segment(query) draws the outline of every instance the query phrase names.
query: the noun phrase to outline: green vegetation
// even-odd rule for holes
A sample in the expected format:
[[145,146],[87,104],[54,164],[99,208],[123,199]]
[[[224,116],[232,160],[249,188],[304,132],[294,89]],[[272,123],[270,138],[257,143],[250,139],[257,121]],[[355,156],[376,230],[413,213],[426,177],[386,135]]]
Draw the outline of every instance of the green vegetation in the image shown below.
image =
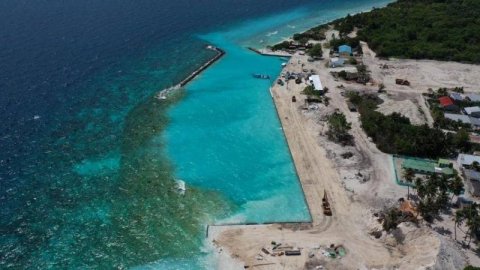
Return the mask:
[[417,218],[410,212],[406,211],[402,211],[396,207],[390,207],[382,212],[380,218],[382,222],[382,226],[385,231],[388,232],[394,229],[396,229],[399,224],[403,222],[410,222],[417,223]]
[[321,44],[316,44],[312,46],[313,47],[307,50],[307,54],[312,57],[321,57],[323,56],[323,52]]
[[456,131],[461,130],[471,130],[472,128],[470,124],[459,122],[461,121],[455,121],[444,117],[444,112],[436,103],[431,105],[433,105],[431,110],[431,114],[434,121],[434,127],[443,129]]
[[[416,205],[417,212],[417,216],[413,216],[409,211],[403,212],[396,207],[392,207],[383,212],[383,229],[388,232],[402,222],[407,221],[416,222],[416,219],[419,213],[426,222],[433,222],[435,218],[438,218],[440,213],[449,209],[453,197],[460,195],[463,190],[463,184],[462,180],[458,175],[446,176],[440,176],[437,174],[432,174],[423,179],[419,177],[415,179],[415,184],[413,187],[416,191],[416,195],[413,199]],[[468,218],[472,219],[475,215],[468,211],[458,213],[457,210],[456,226],[460,225]],[[412,181],[414,176],[414,171],[404,171],[405,176],[410,179],[406,181]],[[475,230],[480,228],[480,226],[472,225],[472,235]],[[453,196],[449,196],[450,192]]]
[[371,137],[381,151],[388,153],[422,157],[436,158],[441,157],[448,156],[455,152],[458,145],[464,145],[463,136],[455,139],[453,134],[445,133],[441,130],[437,128],[431,128],[426,125],[417,126],[411,124],[409,119],[397,113],[393,113],[386,116],[379,112],[375,111],[378,103],[378,98],[370,96],[362,96],[351,91],[348,95],[352,103],[356,105],[360,114],[360,119],[364,130],[369,137]]
[[383,8],[374,10],[370,12],[350,16],[334,21],[335,26],[344,37],[356,27],[360,28],[357,34],[359,40],[367,41],[371,48],[375,50],[380,57],[397,57],[419,59],[428,59],[462,61],[480,63],[480,24],[478,20],[478,15],[480,11],[480,1],[476,0],[399,0]]
[[402,212],[394,206],[386,211],[385,216],[384,215],[382,226],[384,230],[388,232],[389,231],[396,228],[401,222],[401,220]]
[[313,86],[311,85],[307,85],[309,86],[306,86],[302,92],[302,94],[307,95],[317,96],[321,96],[321,95],[320,91],[315,91]]
[[359,83],[365,84],[370,81],[370,73],[367,68],[364,64],[356,64],[357,72],[347,72],[344,70],[342,70],[338,72],[332,72],[333,75],[348,81],[355,81]]
[[404,167],[402,174],[402,179],[406,181],[408,185],[407,186],[407,199],[411,198],[410,197],[410,185],[415,177],[415,171],[414,173],[413,169],[409,168],[405,169]]
[[462,128],[454,134],[452,139],[452,143],[454,147],[462,152],[467,152],[471,150],[472,146],[470,142],[469,135],[468,131]]
[[327,122],[329,129],[327,133],[328,138],[333,141],[338,143],[342,143],[343,145],[352,144],[354,138],[348,133],[351,128],[351,123],[347,122],[346,118],[344,114],[340,112],[336,112],[328,116]]
[[480,267],[477,267],[469,265],[470,266],[465,267],[464,270],[480,270]]
[[415,187],[418,199],[417,206],[418,211],[426,221],[431,222],[437,217],[442,210],[447,210],[453,197],[448,196],[450,192],[457,196],[460,195],[463,190],[463,183],[460,177],[456,175],[452,177],[444,176],[441,177],[436,174],[432,174],[427,177],[426,182],[420,178],[417,178],[415,182]]
[[[468,240],[467,246],[469,245],[473,237],[477,237],[480,233],[480,216],[479,211],[480,206],[476,203],[472,203],[472,204],[463,208],[459,210],[455,213],[455,239],[456,237],[456,228],[461,225],[465,223],[469,231],[466,232],[464,241]],[[469,269],[480,269],[478,268],[473,268],[473,267]]]
[[293,35],[293,39],[300,42],[301,43],[305,43],[309,41],[307,40],[314,40],[318,41],[323,40],[326,38],[325,33],[328,27],[324,26],[318,26],[313,28],[312,28],[302,33],[298,33]]
[[271,49],[271,50],[275,51],[280,50],[288,50],[290,48],[291,44],[291,42],[287,41],[283,41],[283,42],[276,44],[270,47]]
[[362,53],[362,50],[360,44],[360,40],[357,36],[356,38],[342,37],[343,38],[332,39],[329,44],[331,48],[339,49],[338,48],[339,46],[344,45],[348,45],[353,48],[352,49],[357,51],[358,53]]

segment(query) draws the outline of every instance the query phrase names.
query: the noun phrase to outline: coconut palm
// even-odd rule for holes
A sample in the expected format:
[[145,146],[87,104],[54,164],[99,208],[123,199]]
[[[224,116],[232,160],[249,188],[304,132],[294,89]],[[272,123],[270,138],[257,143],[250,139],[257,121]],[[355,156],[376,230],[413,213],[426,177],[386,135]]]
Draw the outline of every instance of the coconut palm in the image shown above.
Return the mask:
[[479,231],[480,227],[480,217],[478,211],[478,204],[474,203],[469,207],[465,208],[466,214],[465,212],[466,218],[466,224],[468,228],[468,231],[465,237],[465,240],[468,236],[469,240],[467,246],[468,244],[469,246],[472,239],[472,236],[476,234]]
[[456,241],[457,237],[457,227],[462,225],[465,219],[464,211],[460,210],[459,210],[455,212],[454,223],[455,221],[454,232],[454,238]]
[[417,196],[418,198],[418,185],[421,185],[422,181],[423,181],[421,177],[415,177],[417,178],[413,181],[413,185],[412,188],[414,189]]
[[419,176],[415,181],[415,186],[417,194],[417,195],[419,198],[423,198],[425,196],[426,192],[425,184],[424,184],[422,179]]
[[473,204],[457,211],[455,217],[455,240],[456,238],[456,227],[461,225],[465,223],[468,229],[465,235],[464,240],[465,241],[469,238],[467,245],[470,245],[473,236],[477,234],[480,230],[480,216],[478,211],[480,206],[474,202]]
[[464,186],[462,179],[457,175],[454,176],[454,177],[450,179],[448,183],[448,187],[450,191],[452,194],[451,200],[452,200],[454,196],[459,196],[463,190]]
[[404,168],[402,177],[407,183],[407,200],[408,200],[410,196],[408,195],[410,194],[409,191],[411,183],[412,183],[415,176],[415,172],[410,168]]

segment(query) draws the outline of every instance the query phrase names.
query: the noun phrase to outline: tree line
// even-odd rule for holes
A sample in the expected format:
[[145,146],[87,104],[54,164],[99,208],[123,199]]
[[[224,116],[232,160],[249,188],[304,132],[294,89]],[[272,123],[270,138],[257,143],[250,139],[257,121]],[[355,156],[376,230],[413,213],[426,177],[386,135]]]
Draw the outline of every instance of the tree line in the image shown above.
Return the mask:
[[383,8],[339,19],[333,22],[336,28],[344,36],[352,31],[355,27],[359,27],[358,39],[368,42],[371,48],[375,50],[379,57],[396,57],[418,59],[430,59],[480,63],[480,25],[478,21],[478,15],[480,11],[480,0],[399,0]]
[[469,142],[469,138],[463,133],[451,134],[453,133],[446,133],[437,128],[431,128],[427,125],[413,125],[408,118],[398,113],[393,113],[388,116],[376,111],[378,103],[377,98],[372,96],[362,96],[354,92],[350,92],[348,96],[351,102],[357,106],[360,116],[362,127],[367,134],[381,151],[386,153],[431,158],[448,157],[455,153],[460,149],[464,149]]

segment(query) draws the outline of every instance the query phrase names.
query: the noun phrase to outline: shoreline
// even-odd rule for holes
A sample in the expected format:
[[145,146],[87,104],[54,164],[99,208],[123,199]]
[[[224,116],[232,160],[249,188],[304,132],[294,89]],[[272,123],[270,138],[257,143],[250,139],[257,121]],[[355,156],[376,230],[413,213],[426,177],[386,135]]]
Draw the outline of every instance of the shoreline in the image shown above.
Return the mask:
[[[325,67],[325,61],[307,62],[307,56],[296,53],[290,59],[278,78],[285,72],[299,72],[303,69],[314,70],[322,79],[323,85],[329,88],[330,105],[304,110],[302,91],[305,85],[286,82],[284,87],[276,84],[270,87],[270,93],[283,130],[312,219],[312,223],[294,224],[279,223],[258,225],[211,226],[207,239],[213,242],[222,250],[226,250],[232,260],[243,262],[246,268],[272,262],[261,269],[300,269],[310,263],[324,266],[329,269],[382,269],[401,266],[406,268],[437,267],[444,269],[458,269],[465,262],[464,257],[472,258],[472,254],[463,255],[456,247],[457,243],[426,226],[413,226],[409,223],[401,223],[396,230],[403,235],[403,240],[396,239],[393,232],[385,233],[374,214],[382,207],[390,203],[394,203],[401,197],[405,196],[405,190],[392,181],[393,174],[391,156],[379,151],[362,130],[358,114],[349,110],[341,91],[336,89],[340,83],[330,73],[330,69]],[[426,86],[438,87],[446,83],[442,81],[425,81],[422,76],[434,73],[448,82],[462,80],[470,85],[469,89],[478,84],[476,78],[459,78],[454,74],[449,77],[437,72],[438,66],[448,66],[448,70],[466,70],[474,67],[467,65],[428,61],[405,60],[401,61],[378,60],[366,46],[362,60],[371,68],[374,79],[380,79],[394,95],[402,95],[403,99],[419,95]],[[354,150],[343,148],[325,139],[325,122],[319,123],[319,117],[335,110],[341,110],[352,125],[352,134],[355,138],[356,145]],[[379,63],[389,62],[392,72],[403,74],[406,72],[414,83],[415,89],[397,88],[393,75],[382,73]],[[338,260],[325,260],[321,250],[333,244],[343,246],[348,250],[347,255]],[[302,250],[298,257],[282,256],[273,252],[271,242],[281,243],[295,250]],[[321,197],[327,192],[333,213],[331,217],[323,215]],[[347,89],[362,91],[376,91],[376,85],[363,86],[343,82]],[[345,151],[353,151],[359,161],[337,161],[336,157]],[[368,181],[361,182],[355,175],[361,171],[364,176],[369,176]],[[404,252],[404,250],[420,250],[429,250],[420,256],[414,252]],[[358,162],[358,165],[345,165],[349,162]],[[292,96],[296,96],[297,101],[292,103]],[[452,254],[447,260],[445,253]],[[373,235],[377,232],[382,234],[378,237]],[[414,71],[405,70],[405,66]],[[445,221],[446,226],[453,225]],[[392,66],[400,66],[396,70]]]
[[[285,131],[285,125],[282,119],[282,115],[278,108],[277,102],[278,102],[274,94],[273,90],[272,90],[274,86],[269,87],[269,92],[272,99],[278,120],[280,121],[283,137],[287,145],[288,151],[296,173],[298,182],[302,191],[304,201],[307,207],[308,212],[310,216],[310,222],[295,222],[301,224],[307,223],[311,225],[315,222],[312,214],[312,207],[308,201],[306,195],[305,185],[302,181],[299,173],[298,164],[295,160],[292,152],[291,139],[289,140]],[[277,78],[277,79],[281,79],[281,72]],[[276,223],[279,224],[286,224],[284,223]],[[290,223],[296,223],[292,222]]]

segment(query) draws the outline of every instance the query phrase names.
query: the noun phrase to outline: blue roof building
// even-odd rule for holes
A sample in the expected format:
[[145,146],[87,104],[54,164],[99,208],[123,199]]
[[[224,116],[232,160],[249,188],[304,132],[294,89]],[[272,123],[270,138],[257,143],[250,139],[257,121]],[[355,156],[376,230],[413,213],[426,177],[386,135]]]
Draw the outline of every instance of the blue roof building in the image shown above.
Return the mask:
[[347,45],[342,45],[340,46],[339,47],[339,54],[342,55],[346,55],[350,56],[352,53],[352,47]]

